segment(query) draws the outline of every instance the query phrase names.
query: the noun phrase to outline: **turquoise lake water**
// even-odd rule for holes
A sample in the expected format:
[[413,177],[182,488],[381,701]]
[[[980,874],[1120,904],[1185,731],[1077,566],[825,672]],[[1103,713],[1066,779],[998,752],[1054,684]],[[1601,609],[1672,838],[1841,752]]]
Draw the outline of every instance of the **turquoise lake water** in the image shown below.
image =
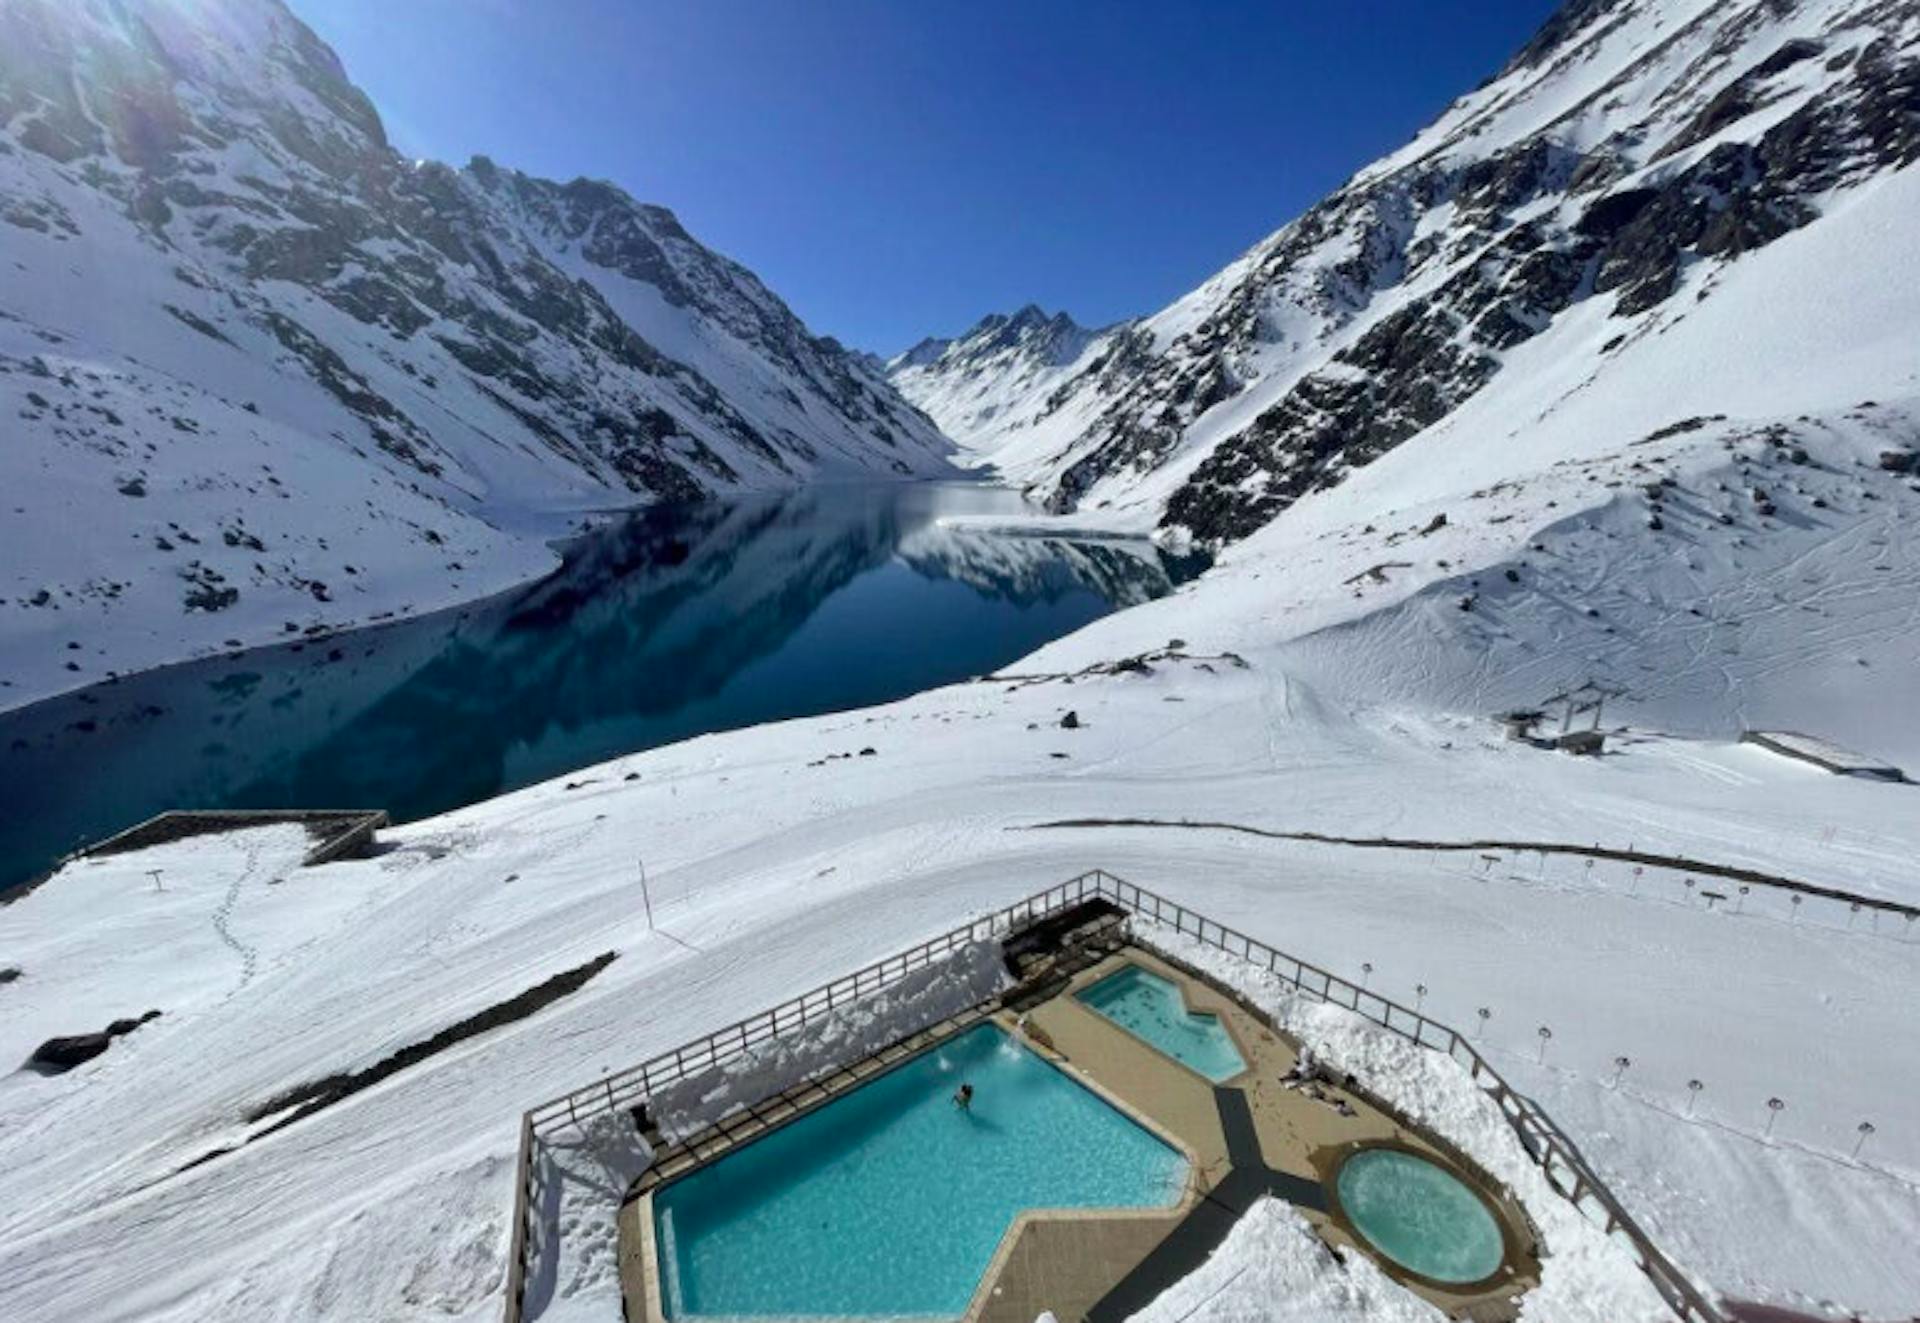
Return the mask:
[[1396,1264],[1436,1281],[1461,1284],[1482,1281],[1498,1270],[1505,1254],[1500,1227],[1480,1197],[1451,1173],[1417,1156],[1393,1149],[1379,1148],[1358,1151],[1344,1162],[1335,1178],[1341,1206],[1366,1239]]
[[169,808],[370,807],[410,821],[629,753],[708,732],[879,703],[991,671],[1115,609],[1166,594],[1204,562],[1166,558],[1149,543],[1027,535],[945,525],[947,515],[1032,516],[1017,493],[971,484],[818,487],[782,499],[648,508],[577,540],[553,577],[484,603],[396,623],[233,653],[111,681],[0,716],[0,894],[34,876],[62,853]]
[[1231,1036],[1217,1016],[1187,1011],[1177,985],[1139,966],[1130,965],[1077,994],[1082,1003],[1175,1060],[1216,1083],[1233,1078],[1248,1067]]
[[[1188,1163],[1174,1149],[990,1024],[983,1024],[659,1192],[655,1199],[656,1229],[668,1317],[952,1317],[962,1314],[1015,1215],[1029,1208],[1147,1207],[1173,1205],[1184,1187]],[[955,1107],[951,1097],[963,1081],[975,1088],[970,1111]]]

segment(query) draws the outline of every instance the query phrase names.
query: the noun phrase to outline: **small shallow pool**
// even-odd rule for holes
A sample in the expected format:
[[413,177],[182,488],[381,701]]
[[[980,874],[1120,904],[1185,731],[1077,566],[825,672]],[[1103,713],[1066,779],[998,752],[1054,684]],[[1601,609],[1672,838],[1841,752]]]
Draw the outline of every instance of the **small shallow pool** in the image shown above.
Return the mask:
[[1440,1283],[1463,1284],[1483,1281],[1499,1270],[1504,1258],[1504,1242],[1498,1222],[1481,1197],[1454,1175],[1420,1156],[1391,1148],[1368,1148],[1348,1156],[1335,1175],[1341,1210],[1368,1243],[1402,1268]]
[[1188,1011],[1179,988],[1171,981],[1140,966],[1131,964],[1076,994],[1083,1004],[1178,1062],[1217,1083],[1241,1074],[1248,1068],[1230,1033],[1216,1015]]
[[[1171,1206],[1185,1189],[1188,1165],[1181,1153],[989,1023],[977,1027],[657,1192],[653,1209],[666,1315],[673,1320],[706,1317],[953,1317],[964,1313],[1001,1239],[1021,1210]],[[951,1099],[962,1081],[974,1087],[971,1110],[961,1111]]]

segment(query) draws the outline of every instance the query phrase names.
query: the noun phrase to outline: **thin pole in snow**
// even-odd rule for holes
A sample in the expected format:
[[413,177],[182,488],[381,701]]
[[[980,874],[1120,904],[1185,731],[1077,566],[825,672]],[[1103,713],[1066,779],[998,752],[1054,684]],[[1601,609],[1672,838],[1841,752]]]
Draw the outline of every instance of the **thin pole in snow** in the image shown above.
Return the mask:
[[1688,1117],[1692,1117],[1699,1094],[1704,1087],[1704,1082],[1696,1078],[1688,1081],[1686,1086],[1689,1091],[1689,1100],[1686,1113]]
[[650,897],[650,892],[643,858],[638,863],[647,922],[649,931],[653,931],[655,926]]
[[1870,1121],[1862,1121],[1857,1128],[1858,1138],[1852,1152],[1852,1157],[1857,1159],[1867,1138],[1875,1132],[1875,1126]]
[[1784,1101],[1776,1096],[1768,1099],[1767,1104],[1769,1114],[1763,1138],[1770,1138],[1778,1114],[1785,1109],[1786,1105]]
[[163,892],[164,888],[161,881],[163,869],[156,868],[154,869],[146,870],[153,881],[155,892]]
[[1543,1064],[1547,1045],[1552,1036],[1552,1032],[1548,1026],[1542,1025],[1536,1030],[1540,1045],[1537,1064]]

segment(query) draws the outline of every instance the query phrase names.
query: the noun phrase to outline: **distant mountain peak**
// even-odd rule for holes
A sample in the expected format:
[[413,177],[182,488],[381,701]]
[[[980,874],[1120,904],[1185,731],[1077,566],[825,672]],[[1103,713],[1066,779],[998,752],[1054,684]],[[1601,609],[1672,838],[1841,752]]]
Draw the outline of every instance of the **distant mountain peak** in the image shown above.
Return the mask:
[[990,313],[956,338],[928,337],[888,362],[887,371],[897,389],[930,416],[964,449],[1027,425],[1046,411],[1048,395],[1065,375],[1108,331],[1084,328],[1065,312],[1049,313],[1037,303],[1029,303],[1010,313]]
[[[1360,169],[1343,185],[1158,314],[1102,333],[1061,324],[1036,306],[989,318],[926,362],[891,365],[895,384],[957,440],[1061,513],[1093,504],[1218,542],[1242,538],[1424,433],[1442,430],[1484,392],[1522,391],[1548,357],[1586,390],[1645,336],[1662,335],[1747,270],[1780,274],[1789,258],[1761,252],[1800,231],[1819,228],[1920,160],[1913,108],[1920,95],[1920,7],[1909,0],[1822,0],[1821,5],[1716,5],[1693,0],[1567,0],[1491,79],[1458,98],[1402,148]],[[1915,236],[1903,230],[1849,259],[1892,267]],[[1528,395],[1515,416],[1540,418]],[[1744,407],[1733,399],[1710,402],[1714,412]]]

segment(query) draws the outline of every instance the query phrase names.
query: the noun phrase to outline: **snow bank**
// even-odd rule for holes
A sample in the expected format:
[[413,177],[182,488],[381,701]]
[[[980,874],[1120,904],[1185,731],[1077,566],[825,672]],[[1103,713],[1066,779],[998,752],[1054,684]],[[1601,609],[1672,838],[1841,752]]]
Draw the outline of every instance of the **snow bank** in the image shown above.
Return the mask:
[[1370,1260],[1357,1254],[1339,1260],[1291,1205],[1265,1197],[1250,1208],[1207,1262],[1133,1316],[1131,1323],[1444,1323],[1445,1314],[1392,1281]]
[[531,1320],[605,1319],[618,1292],[617,1216],[627,1191],[652,1160],[652,1150],[637,1133],[627,1114],[602,1111],[538,1145],[536,1151],[535,1209],[541,1230],[534,1240],[526,1290],[525,1316]]
[[1542,1281],[1523,1301],[1521,1323],[1617,1323],[1668,1318],[1668,1310],[1622,1241],[1616,1241],[1555,1191],[1527,1154],[1496,1103],[1455,1059],[1417,1045],[1352,1011],[1309,998],[1276,975],[1156,922],[1135,918],[1136,931],[1149,942],[1244,993],[1339,1074],[1348,1074],[1410,1121],[1445,1138],[1506,1187],[1518,1199],[1541,1233]]
[[682,1140],[756,1102],[788,1089],[826,1070],[856,1061],[931,1025],[987,1000],[1008,985],[999,941],[991,940],[967,945],[945,961],[916,972],[866,998],[655,1094],[650,1106],[664,1138]]
[[[654,1095],[649,1104],[665,1139],[685,1139],[745,1107],[829,1069],[850,1063],[991,997],[1008,983],[998,941],[973,943],[875,993]],[[619,1294],[617,1214],[628,1189],[653,1160],[653,1151],[635,1131],[626,1113],[600,1112],[539,1142],[533,1208],[538,1231],[531,1245],[525,1316],[546,1321],[607,1318]]]

